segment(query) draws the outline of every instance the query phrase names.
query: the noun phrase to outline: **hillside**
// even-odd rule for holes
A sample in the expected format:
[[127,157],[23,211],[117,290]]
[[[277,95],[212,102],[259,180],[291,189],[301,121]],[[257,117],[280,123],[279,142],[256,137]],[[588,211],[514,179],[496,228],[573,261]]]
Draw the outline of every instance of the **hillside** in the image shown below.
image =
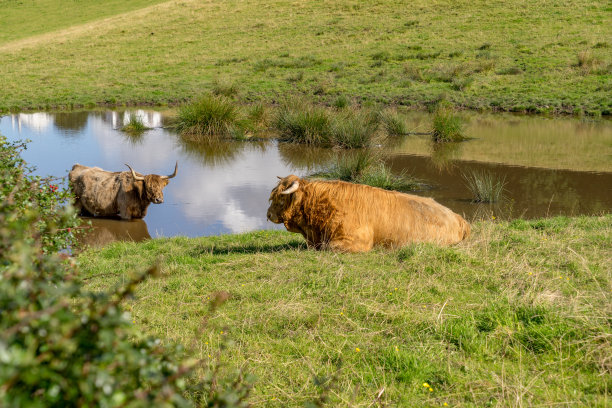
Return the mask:
[[596,115],[610,113],[612,104],[612,25],[606,24],[612,10],[606,1],[582,1],[558,2],[412,1],[386,0],[375,2],[349,0],[312,2],[279,0],[257,1],[225,1],[175,0],[164,2],[120,2],[109,0],[88,4],[64,0],[47,0],[33,4],[6,0],[0,1],[0,112],[10,109],[32,109],[123,104],[166,104],[188,99],[210,90],[216,81],[236,83],[244,100],[276,101],[288,92],[302,93],[319,102],[331,102],[341,93],[361,102],[395,103],[421,107],[444,96],[463,108],[543,112],[586,112]]

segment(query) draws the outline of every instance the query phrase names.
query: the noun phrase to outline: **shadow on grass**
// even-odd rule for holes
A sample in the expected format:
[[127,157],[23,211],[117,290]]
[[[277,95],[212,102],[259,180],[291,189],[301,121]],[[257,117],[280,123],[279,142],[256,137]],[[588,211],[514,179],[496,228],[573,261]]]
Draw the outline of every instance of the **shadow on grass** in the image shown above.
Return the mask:
[[260,244],[262,245],[252,244],[228,243],[203,245],[195,248],[189,252],[189,256],[195,257],[205,255],[218,255],[241,254],[272,253],[290,250],[303,250],[307,249],[306,241],[294,240],[287,243],[281,244]]

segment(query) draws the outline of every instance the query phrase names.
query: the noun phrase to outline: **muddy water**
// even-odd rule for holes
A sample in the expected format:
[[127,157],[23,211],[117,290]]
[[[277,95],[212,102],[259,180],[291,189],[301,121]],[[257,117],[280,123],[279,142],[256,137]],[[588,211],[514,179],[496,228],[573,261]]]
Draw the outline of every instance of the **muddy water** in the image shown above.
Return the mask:
[[[37,167],[37,173],[44,175],[65,176],[74,163],[118,171],[126,170],[125,162],[141,173],[169,174],[178,159],[179,173],[164,190],[165,202],[159,205],[152,204],[144,220],[89,219],[94,229],[87,235],[86,242],[92,245],[102,245],[115,240],[141,240],[165,236],[199,236],[241,232],[259,229],[280,229],[284,228],[266,221],[267,199],[279,176],[290,174],[306,175],[329,164],[338,153],[329,149],[317,149],[273,142],[228,142],[206,145],[187,144],[172,131],[162,128],[165,113],[152,111],[14,114],[0,118],[0,133],[12,140],[28,139],[33,140],[23,155],[26,160]],[[562,167],[571,167],[571,163],[581,163],[580,154],[589,169],[609,169],[612,150],[610,123],[581,125],[582,122],[562,122],[561,131],[566,140],[581,138],[580,146],[567,142],[568,151],[562,154],[558,145],[549,156],[512,159],[512,146],[503,145],[505,139],[527,141],[526,151],[546,150],[546,146],[535,148],[530,136],[507,134],[509,127],[525,132],[524,124],[509,124],[507,119],[488,118],[469,122],[471,130],[479,138],[431,155],[431,147],[423,137],[410,137],[384,151],[394,172],[404,171],[426,181],[432,188],[416,194],[431,196],[470,219],[481,217],[539,217],[562,214],[598,214],[612,210],[612,172],[580,171],[541,168],[556,155],[564,156]],[[475,204],[460,175],[470,170],[486,170],[506,179],[506,201],[494,206]],[[137,136],[131,136],[119,130],[131,114],[137,114],[151,130]],[[419,130],[427,124],[420,113],[410,119],[413,128]],[[475,161],[475,157],[487,161],[529,162],[532,167]],[[585,139],[598,149],[594,152],[584,148]],[[529,132],[534,132],[534,122],[527,118]],[[580,134],[565,135],[578,129]],[[551,144],[546,136],[543,144]],[[495,156],[495,144],[500,154]]]

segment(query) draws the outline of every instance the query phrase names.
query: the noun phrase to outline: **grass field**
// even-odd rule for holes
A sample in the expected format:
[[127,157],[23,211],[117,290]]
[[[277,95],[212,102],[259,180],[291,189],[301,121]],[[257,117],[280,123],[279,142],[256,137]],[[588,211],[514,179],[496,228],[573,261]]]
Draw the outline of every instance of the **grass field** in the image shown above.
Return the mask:
[[251,0],[218,2],[197,0],[147,1],[122,2],[109,0],[92,3],[63,0],[24,2],[0,0],[0,110],[63,108],[104,104],[163,104],[183,101],[201,95],[220,83],[231,83],[244,101],[276,102],[288,93],[304,94],[316,102],[332,103],[342,97],[363,103],[380,102],[422,107],[443,97],[465,108],[541,112],[587,112],[594,115],[610,114],[612,107],[612,27],[609,23],[610,4],[604,1],[530,2],[518,0],[494,3],[483,1],[412,1],[386,0],[375,2],[352,0],[324,1]]
[[[142,243],[115,243],[104,249],[87,251],[77,258],[90,290],[106,290],[159,259],[163,276],[142,284],[135,299],[126,304],[136,326],[149,333],[186,344],[195,356],[206,359],[220,357],[229,367],[240,367],[258,376],[252,400],[255,406],[299,406],[318,395],[315,377],[333,378],[329,384],[330,406],[524,407],[531,406],[576,406],[605,407],[610,403],[612,357],[611,302],[612,215],[601,217],[558,218],[509,222],[484,221],[474,224],[471,239],[450,249],[420,243],[390,252],[378,250],[365,254],[340,254],[306,250],[299,235],[265,231],[219,237],[158,239]],[[231,299],[211,317],[201,336],[196,334],[207,309],[206,304],[217,291],[228,291]]]

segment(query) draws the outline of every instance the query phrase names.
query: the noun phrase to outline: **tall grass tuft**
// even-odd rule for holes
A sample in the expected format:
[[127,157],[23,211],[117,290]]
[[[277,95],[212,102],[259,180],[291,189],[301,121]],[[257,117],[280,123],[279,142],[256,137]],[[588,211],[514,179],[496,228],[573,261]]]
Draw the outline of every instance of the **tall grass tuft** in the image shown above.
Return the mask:
[[305,104],[299,101],[291,101],[279,109],[273,122],[273,126],[280,134],[280,140],[290,142],[307,144],[325,147],[358,148],[367,147],[371,145],[377,135],[378,119],[376,115],[366,110],[351,110],[333,111],[320,107]]
[[280,134],[280,140],[295,143],[301,143],[324,146],[329,146],[332,144],[330,132],[330,120],[328,112],[324,109],[311,106],[299,106],[296,100],[294,102],[286,104],[279,109],[273,122],[273,126]]
[[348,111],[338,113],[332,117],[330,124],[330,131],[333,144],[338,147],[347,148],[362,148],[371,146],[376,135],[379,121],[377,116],[371,112],[363,110],[346,110]]
[[439,106],[434,113],[432,140],[435,142],[458,142],[466,139],[463,129],[464,125],[463,120],[455,113],[453,109],[447,106]]
[[481,172],[477,171],[471,171],[462,175],[468,187],[472,193],[474,202],[487,203],[493,203],[498,201],[503,198],[504,187],[506,183],[505,178],[499,179],[495,177],[492,173],[484,171]]
[[227,97],[231,97],[237,95],[239,91],[238,87],[235,82],[227,79],[215,79],[213,83],[212,90],[213,95],[222,95]]
[[406,124],[404,120],[399,113],[395,110],[388,109],[379,113],[379,118],[383,128],[388,136],[398,136],[405,135],[409,132]]
[[373,154],[367,150],[361,150],[355,154],[340,156],[328,169],[312,174],[311,177],[334,180],[338,180],[355,183],[364,184],[388,190],[403,191],[410,191],[422,188],[424,184],[405,173],[398,175],[393,174],[390,169],[384,162],[380,156]]
[[332,105],[336,108],[339,109],[343,109],[349,106],[350,104],[350,100],[344,95],[339,95],[334,101]]
[[177,131],[182,135],[197,139],[202,137],[207,138],[215,136],[229,136],[237,123],[238,117],[238,110],[234,104],[226,98],[222,96],[218,96],[206,95],[191,103],[180,108],[177,117],[175,124]]
[[578,53],[577,58],[577,65],[584,75],[588,74],[596,68],[599,62],[591,52],[590,50],[585,50]]
[[269,124],[270,118],[270,114],[267,108],[264,104],[260,102],[255,104],[251,106],[248,112],[248,119],[254,123],[259,125],[266,126]]
[[138,115],[130,114],[128,123],[121,128],[122,131],[127,133],[134,134],[139,134],[145,131],[151,129],[145,126],[141,118]]

